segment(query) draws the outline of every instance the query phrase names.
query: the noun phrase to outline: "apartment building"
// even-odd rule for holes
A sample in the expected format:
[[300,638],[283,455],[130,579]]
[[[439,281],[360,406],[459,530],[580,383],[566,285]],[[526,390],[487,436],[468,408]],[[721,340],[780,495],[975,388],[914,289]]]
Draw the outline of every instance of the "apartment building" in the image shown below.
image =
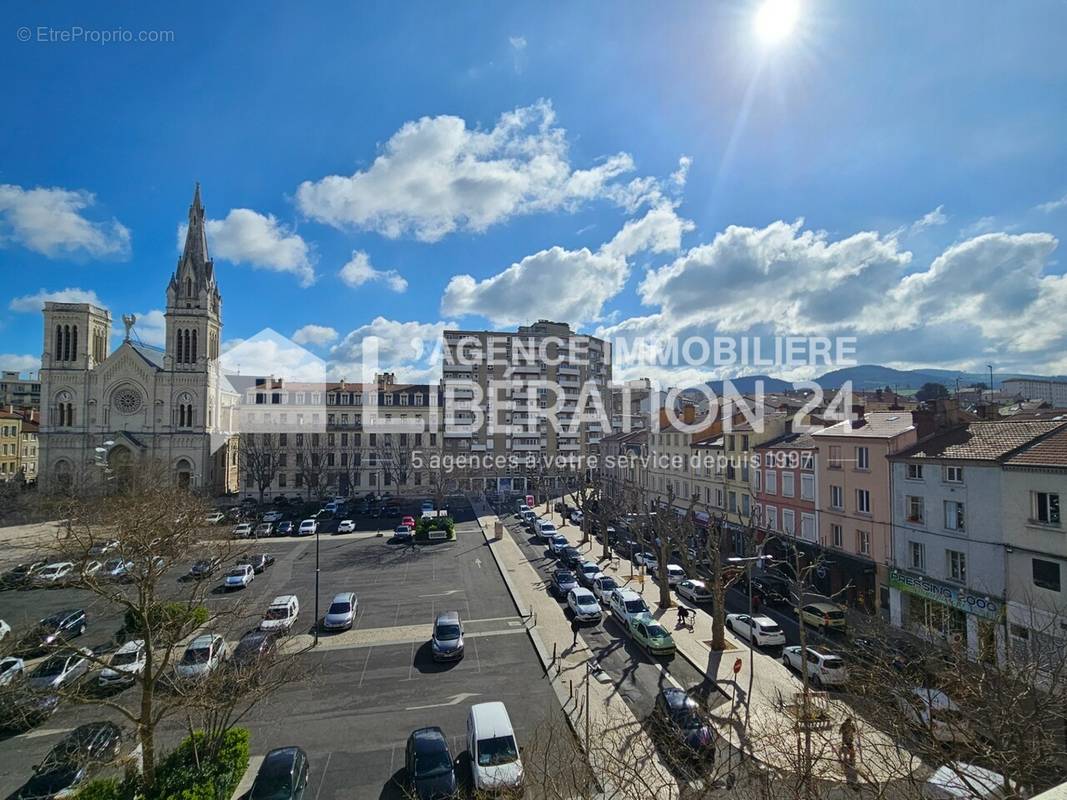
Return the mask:
[[736,420],[729,430],[724,432],[724,468],[722,472],[725,505],[724,512],[728,537],[732,539],[734,552],[741,555],[754,555],[756,543],[751,535],[762,523],[754,499],[760,488],[758,470],[753,466],[756,461],[756,448],[761,444],[776,438],[785,433],[793,418],[789,412],[765,412],[760,420],[753,422],[743,418]]
[[0,375],[0,407],[23,407],[40,410],[41,381],[35,377],[31,377],[32,373],[25,375],[16,371],[3,371]]
[[1067,408],[1067,380],[1045,379],[1007,379],[1002,382],[1001,389],[1003,394],[1013,398],[1019,397],[1025,400],[1041,400],[1056,408]]
[[601,441],[601,452],[602,460],[599,474],[607,497],[614,503],[626,503],[632,498],[644,496],[647,492],[648,480],[647,476],[649,431],[645,429],[622,433],[614,433],[604,436]]
[[23,479],[29,483],[35,483],[38,476],[38,446],[39,423],[37,419],[37,414],[33,412],[23,419],[21,432],[20,455],[20,469]]
[[643,378],[609,386],[610,399],[611,433],[622,433],[649,428],[652,414],[659,411],[653,407],[655,397],[649,379]]
[[886,609],[890,607],[889,565],[893,557],[890,470],[887,458],[913,445],[918,437],[910,412],[866,412],[856,409],[851,420],[845,420],[810,434],[817,445],[816,462],[819,534],[835,573],[830,580],[843,591],[842,598],[851,605],[870,612],[879,607]]
[[22,432],[23,418],[18,414],[8,411],[0,411],[0,481],[9,481],[17,479],[20,474],[20,458],[22,442]]
[[546,489],[566,483],[598,467],[601,438],[610,431],[611,345],[599,338],[574,333],[568,324],[543,320],[512,332],[448,330],[444,332],[442,391],[444,410],[443,447],[451,456],[468,455],[474,484],[490,491],[523,491],[530,482]]

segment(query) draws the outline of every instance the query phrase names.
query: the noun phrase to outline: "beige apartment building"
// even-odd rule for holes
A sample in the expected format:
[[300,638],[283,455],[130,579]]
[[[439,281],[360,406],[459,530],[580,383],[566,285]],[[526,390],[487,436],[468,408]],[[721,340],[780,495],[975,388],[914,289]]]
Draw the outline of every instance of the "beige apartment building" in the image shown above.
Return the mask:
[[831,591],[845,593],[844,600],[869,611],[889,607],[888,565],[892,559],[892,511],[889,457],[913,445],[918,437],[910,412],[877,412],[861,413],[855,419],[842,421],[811,434],[817,445],[818,521],[820,538],[826,550]]
[[0,411],[0,481],[10,481],[18,478],[20,471],[20,457],[22,441],[22,431],[23,419],[20,415],[7,411]]
[[[466,456],[472,486],[495,492],[524,491],[535,486],[554,487],[597,469],[602,436],[610,432],[611,346],[600,338],[573,333],[568,324],[542,320],[513,332],[447,330],[443,335],[442,393],[444,412],[443,449],[450,457]],[[546,416],[555,405],[559,410],[553,425]]]

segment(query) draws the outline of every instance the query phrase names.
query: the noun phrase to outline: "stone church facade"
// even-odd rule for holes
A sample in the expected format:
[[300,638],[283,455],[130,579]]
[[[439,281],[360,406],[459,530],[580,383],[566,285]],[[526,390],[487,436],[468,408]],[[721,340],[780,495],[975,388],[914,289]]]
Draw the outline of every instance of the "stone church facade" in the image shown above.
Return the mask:
[[222,322],[222,300],[207,244],[204,213],[198,184],[189,211],[189,225],[181,257],[166,289],[166,341],[163,350],[136,342],[133,317],[123,317],[127,335],[119,347],[110,352],[111,312],[86,303],[46,303],[44,311],[44,350],[42,358],[39,481],[46,490],[98,483],[150,462],[164,467],[174,482],[212,495],[233,492],[238,488],[237,409],[239,397],[222,371],[219,360]]

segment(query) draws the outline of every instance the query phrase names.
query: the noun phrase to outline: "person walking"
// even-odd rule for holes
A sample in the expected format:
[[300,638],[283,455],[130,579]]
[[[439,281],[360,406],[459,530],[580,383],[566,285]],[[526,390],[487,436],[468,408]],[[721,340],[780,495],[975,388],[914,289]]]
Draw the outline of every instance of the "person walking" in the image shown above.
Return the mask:
[[571,649],[575,649],[577,645],[577,640],[580,627],[579,623],[577,619],[573,619],[571,623],[571,628],[573,636]]
[[841,761],[848,767],[852,767],[855,762],[855,746],[856,726],[851,716],[848,716],[841,724],[839,730],[841,738]]

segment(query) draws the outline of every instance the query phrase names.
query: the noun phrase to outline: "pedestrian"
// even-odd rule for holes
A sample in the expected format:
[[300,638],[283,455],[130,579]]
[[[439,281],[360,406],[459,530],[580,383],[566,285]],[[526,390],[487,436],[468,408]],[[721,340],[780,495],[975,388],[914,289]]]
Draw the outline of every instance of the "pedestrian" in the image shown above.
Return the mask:
[[841,740],[841,757],[843,762],[850,767],[855,763],[855,746],[856,726],[850,715],[842,723],[839,729]]
[[576,618],[571,621],[571,628],[573,636],[572,643],[572,649],[577,647],[577,640],[580,627],[578,620]]
[[689,609],[683,606],[684,607],[679,607],[678,614],[678,624],[680,628],[686,626],[689,615]]
[[760,609],[762,602],[762,597],[758,594],[753,594],[752,599],[752,608],[754,613],[758,613]]

